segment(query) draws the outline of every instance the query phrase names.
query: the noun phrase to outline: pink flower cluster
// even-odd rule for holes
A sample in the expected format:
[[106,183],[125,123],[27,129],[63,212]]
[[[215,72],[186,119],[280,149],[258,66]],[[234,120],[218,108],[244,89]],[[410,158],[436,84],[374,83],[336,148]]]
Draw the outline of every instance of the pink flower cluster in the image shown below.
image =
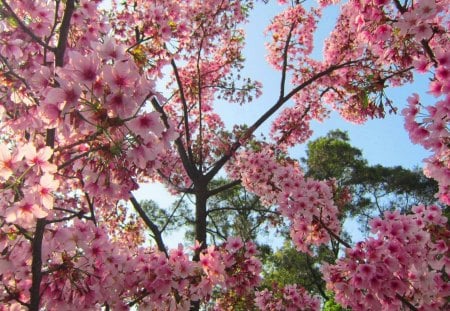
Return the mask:
[[309,246],[327,243],[330,239],[329,231],[339,235],[340,227],[338,217],[338,208],[334,205],[332,192],[327,183],[306,178],[296,162],[285,159],[277,160],[274,151],[265,145],[259,152],[247,151],[239,153],[232,167],[229,167],[229,174],[234,178],[241,179],[244,187],[259,196],[265,205],[278,205],[278,211],[291,221],[291,237],[298,250],[309,253]]
[[283,288],[276,287],[274,290],[270,291],[266,289],[256,292],[255,305],[262,311],[309,311],[320,310],[320,301],[319,299],[308,294],[305,289],[295,285],[288,285]]
[[[55,57],[43,43],[37,44],[36,39],[25,33],[15,24],[1,20],[2,40],[10,43],[0,51],[3,60],[13,75],[4,81],[9,88],[2,88],[2,101],[0,108],[1,127],[5,137],[19,146],[28,144],[30,137],[36,147],[43,148],[47,129],[57,128],[53,139],[52,162],[60,175],[65,175],[64,194],[81,188],[100,202],[128,198],[130,190],[137,189],[136,175],[145,176],[160,165],[157,158],[174,138],[174,129],[162,124],[159,113],[146,110],[142,107],[155,96],[153,80],[142,72],[131,55],[125,51],[127,47],[104,35],[109,31],[101,15],[97,13],[98,1],[81,1],[78,9],[73,12],[71,31],[64,57],[54,67]],[[11,8],[18,17],[26,21],[26,27],[37,36],[44,35],[51,37],[50,33],[55,13],[61,14],[62,6],[47,5],[47,1],[14,1]],[[56,35],[45,44],[56,44]],[[59,8],[59,12],[49,13]],[[49,182],[49,176],[43,179]]]
[[[239,238],[230,238],[223,246],[209,248],[201,253],[199,262],[192,261],[181,245],[176,249],[171,250],[168,256],[151,248],[142,248],[130,249],[129,244],[122,241],[112,241],[103,227],[95,227],[93,223],[75,220],[73,226],[67,227],[52,226],[45,235],[42,259],[44,264],[41,288],[42,294],[42,307],[54,310],[71,310],[75,307],[84,310],[99,309],[105,302],[115,310],[127,310],[134,304],[153,310],[189,310],[192,301],[207,301],[211,296],[213,290],[232,291],[239,295],[250,294],[260,281],[261,264],[257,258],[255,245],[250,242],[243,243]],[[0,236],[0,248],[3,255],[0,259],[0,272],[4,286],[7,290],[1,293],[0,298],[4,303],[10,301],[9,307],[17,306],[16,300],[27,302],[31,284],[29,255],[31,255],[31,245],[27,240],[22,238],[14,226],[3,227]]]
[[16,224],[25,228],[30,228],[34,226],[36,218],[42,218],[48,215],[54,205],[54,193],[58,188],[60,183],[58,179],[55,180],[56,166],[48,162],[53,154],[51,148],[44,146],[37,147],[30,143],[18,146],[11,151],[6,144],[0,143],[0,193],[2,198],[0,206],[0,216],[8,223]]
[[[420,101],[419,95],[415,94],[407,99],[409,104],[402,112],[405,117],[405,126],[412,142],[423,145],[426,148],[433,152],[432,156],[425,160],[424,172],[426,176],[436,179],[439,184],[439,197],[442,202],[446,204],[450,204],[450,149],[447,147],[450,140],[449,124],[450,120],[450,96],[448,95],[443,99],[437,102],[435,106],[423,107]],[[422,110],[426,110],[427,115],[423,116]]]
[[371,232],[376,235],[356,244],[354,248],[346,250],[346,256],[338,261],[333,265],[325,264],[322,269],[329,290],[334,291],[336,301],[355,310],[401,310],[403,304],[407,302],[419,310],[441,310],[450,294],[450,287],[445,279],[450,267],[450,258],[448,254],[448,242],[449,232],[446,228],[447,220],[442,214],[441,208],[435,206],[417,206],[413,208],[413,214],[402,215],[397,212],[385,212],[384,219],[375,218],[370,222]]

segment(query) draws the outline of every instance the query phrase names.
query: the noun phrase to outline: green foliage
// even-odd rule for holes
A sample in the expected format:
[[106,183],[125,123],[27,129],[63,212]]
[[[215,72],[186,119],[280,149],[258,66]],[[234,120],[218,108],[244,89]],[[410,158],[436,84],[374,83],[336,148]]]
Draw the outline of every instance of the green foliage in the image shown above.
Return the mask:
[[344,308],[340,305],[334,300],[334,296],[329,292],[327,292],[329,298],[324,304],[322,311],[345,311],[349,309]]
[[144,200],[139,203],[142,208],[150,219],[155,223],[162,232],[166,233],[177,230],[186,224],[186,220],[190,214],[190,211],[183,205],[179,204],[180,202],[175,203],[170,209],[161,207],[153,200]]
[[271,289],[275,283],[281,287],[290,284],[298,284],[302,286],[310,292],[322,296],[326,301],[329,295],[325,293],[325,283],[322,278],[322,275],[319,269],[320,265],[324,262],[333,263],[338,255],[331,248],[324,246],[316,248],[314,256],[299,252],[295,249],[290,241],[286,241],[282,248],[267,256],[263,261],[263,280],[262,287]]
[[385,167],[381,165],[369,166],[367,162],[362,155],[362,151],[352,146],[347,133],[339,130],[330,132],[326,135],[308,143],[307,156],[303,161],[306,166],[306,174],[316,179],[326,179],[335,178],[337,182],[336,194],[340,194],[345,188],[352,196],[353,200],[344,206],[342,212],[344,217],[348,216],[355,217],[364,225],[363,230],[366,230],[367,223],[370,218],[381,215],[385,210],[399,210],[406,212],[414,205],[421,203],[428,204],[436,204],[435,194],[438,190],[437,184],[434,180],[426,178],[419,169],[409,170],[400,166],[392,167]]
[[366,160],[363,159],[361,150],[350,145],[349,138],[347,133],[339,130],[335,130],[328,133],[325,137],[321,137],[307,144],[307,158],[301,160],[307,165],[307,176],[320,180],[332,178],[336,178],[340,184],[346,184],[348,180],[352,177],[354,171],[366,165]]

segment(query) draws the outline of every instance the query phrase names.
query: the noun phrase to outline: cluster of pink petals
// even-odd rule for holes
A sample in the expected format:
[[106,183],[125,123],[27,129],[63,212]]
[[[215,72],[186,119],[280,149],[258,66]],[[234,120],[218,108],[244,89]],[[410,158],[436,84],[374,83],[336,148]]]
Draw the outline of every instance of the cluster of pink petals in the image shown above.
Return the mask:
[[17,146],[11,151],[7,144],[0,143],[0,192],[2,197],[0,209],[0,216],[8,223],[19,225],[28,228],[33,227],[36,219],[46,217],[54,205],[54,194],[58,189],[60,183],[58,179],[55,179],[56,166],[50,163],[50,159],[53,154],[51,148],[45,146],[41,146],[37,148],[31,143]]
[[335,265],[325,264],[322,269],[328,289],[333,291],[337,302],[354,310],[401,310],[403,303],[408,302],[419,310],[441,310],[450,294],[450,288],[445,279],[450,267],[450,258],[448,254],[448,238],[447,219],[443,216],[440,208],[436,206],[417,206],[413,208],[413,214],[402,215],[398,212],[385,212],[383,219],[375,218],[370,223],[371,231],[375,236],[358,243],[352,249],[347,249],[345,257],[337,261]]
[[[64,194],[81,189],[100,202],[105,201],[113,202],[130,197],[128,192],[137,188],[137,176],[147,175],[162,164],[156,159],[162,154],[176,135],[173,128],[166,128],[160,119],[160,114],[142,109],[155,95],[153,78],[141,70],[132,55],[126,52],[126,46],[105,35],[108,31],[105,21],[106,17],[98,13],[98,1],[81,1],[73,14],[70,43],[65,52],[64,64],[57,67],[51,66],[53,54],[46,51],[29,36],[18,30],[16,25],[1,20],[2,38],[10,43],[0,51],[16,75],[23,78],[7,80],[8,88],[2,89],[2,102],[0,106],[1,132],[10,133],[6,136],[20,146],[29,144],[25,137],[32,137],[34,146],[43,147],[47,129],[56,128],[55,143],[52,161],[59,176],[65,175]],[[16,1],[11,4],[15,13],[29,23],[27,27],[39,34],[34,28],[39,22],[41,26],[53,24],[54,14],[47,14],[56,8],[53,3],[50,7],[46,1]],[[48,195],[52,179],[43,176],[41,185],[37,192],[42,194],[41,203],[47,208],[52,204]],[[9,167],[7,155],[3,148],[0,172],[5,177],[13,173]],[[37,161],[34,166],[45,170]],[[24,185],[39,183],[32,180]],[[24,197],[31,198],[25,190]],[[51,40],[48,45],[57,44]],[[16,178],[21,176],[18,170]],[[32,159],[27,159],[30,166]],[[42,218],[45,213],[38,213]]]
[[[41,286],[42,294],[42,307],[56,310],[98,310],[105,302],[115,310],[127,310],[137,302],[140,307],[155,310],[189,310],[192,301],[206,301],[212,296],[212,290],[231,291],[240,295],[251,293],[260,281],[261,264],[257,258],[255,245],[250,242],[243,243],[239,238],[231,238],[223,245],[217,248],[211,247],[204,251],[199,262],[192,261],[181,245],[176,249],[170,251],[168,257],[163,253],[150,248],[130,249],[129,245],[123,241],[111,241],[104,226],[97,227],[91,222],[75,220],[73,226],[59,228],[55,225],[45,234],[42,258],[44,275]],[[0,258],[0,271],[4,285],[9,289],[0,295],[3,302],[9,301],[8,297],[15,295],[21,301],[27,301],[31,284],[31,263],[28,259],[31,254],[31,245],[27,240],[21,239],[13,226],[3,227],[0,233],[0,249],[8,256]],[[16,303],[11,299],[11,304],[5,304],[13,309]]]
[[309,246],[323,244],[329,242],[330,238],[329,231],[339,235],[340,229],[337,207],[334,205],[332,192],[327,183],[306,178],[296,162],[289,160],[277,160],[274,151],[267,146],[258,151],[247,151],[239,153],[229,171],[232,178],[241,179],[244,187],[259,196],[265,205],[278,205],[279,212],[291,221],[291,237],[298,250],[309,253]]
[[425,160],[424,172],[428,177],[433,178],[439,182],[439,199],[446,204],[450,204],[450,150],[448,146],[450,139],[449,125],[450,119],[450,97],[448,94],[434,106],[423,107],[420,101],[419,95],[415,94],[408,99],[409,106],[401,112],[405,117],[405,127],[409,134],[411,141],[417,144],[421,144],[432,152],[432,156]]
[[270,292],[268,289],[256,292],[255,304],[261,311],[280,311],[285,310],[287,311],[320,310],[320,302],[319,298],[309,295],[305,289],[295,285],[288,285],[282,288],[276,288]]

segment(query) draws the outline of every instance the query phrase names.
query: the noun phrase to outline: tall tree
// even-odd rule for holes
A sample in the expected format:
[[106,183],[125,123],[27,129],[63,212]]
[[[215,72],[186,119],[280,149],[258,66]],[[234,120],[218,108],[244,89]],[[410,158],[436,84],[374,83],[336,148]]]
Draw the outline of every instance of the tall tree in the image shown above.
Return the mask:
[[335,130],[329,132],[326,136],[321,137],[307,143],[306,158],[301,160],[306,166],[307,171],[305,175],[321,180],[335,178],[340,186],[345,186],[349,184],[356,171],[367,165],[367,161],[362,156],[362,150],[351,146],[349,137],[347,133],[340,130]]
[[[415,72],[430,72],[430,91],[438,99],[427,110],[425,119],[419,95],[411,95],[408,108],[403,111],[411,140],[433,151],[426,168],[427,174],[438,181],[440,200],[450,203],[448,169],[448,62],[449,41],[447,21],[449,7],[445,1],[348,1],[343,4],[335,27],[326,41],[322,61],[312,55],[315,31],[324,9],[334,1],[320,1],[316,8],[297,1],[281,1],[280,12],[268,23],[267,62],[280,72],[277,92],[266,109],[247,126],[227,128],[213,107],[219,97],[229,103],[247,104],[261,93],[261,83],[241,76],[245,35],[241,28],[254,6],[251,0],[111,1],[105,9],[98,0],[0,0],[0,113],[2,132],[0,147],[1,231],[0,300],[6,309],[126,309],[136,306],[145,309],[200,309],[215,288],[223,292],[221,304],[227,308],[237,298],[252,293],[261,279],[255,244],[232,237],[219,247],[207,246],[208,200],[239,183],[262,199],[264,206],[274,206],[290,225],[290,235],[298,250],[307,252],[332,240],[342,243],[338,213],[330,183],[306,178],[297,161],[279,154],[311,137],[310,120],[325,120],[331,108],[355,123],[396,111],[384,88],[410,83]],[[393,248],[408,257],[391,257],[392,265],[386,267],[386,258],[374,255],[360,245],[336,266],[327,266],[327,284],[338,292],[335,298],[357,309],[366,300],[375,307],[445,308],[442,262],[446,244],[440,240],[445,223],[436,207],[417,206],[414,216],[388,215],[387,220],[373,223],[373,231],[402,223],[415,230],[400,239],[392,229],[386,239],[369,240],[384,253]],[[191,254],[182,248],[168,250],[159,227],[131,193],[149,179],[162,181],[174,192],[194,197],[194,244]],[[295,285],[256,294],[255,305],[263,310],[301,306],[317,310],[320,302]],[[427,282],[406,286],[404,274],[397,280],[379,272],[398,267]],[[390,286],[387,294],[374,285],[347,278],[344,270]],[[272,127],[269,141],[255,143],[254,133],[270,122]],[[126,201],[132,205],[140,219],[135,225],[126,226]],[[226,185],[210,187],[222,171],[232,180]],[[147,231],[152,233],[157,249],[141,243]],[[424,265],[420,267],[410,258],[417,253]],[[159,82],[166,84],[162,95]],[[375,259],[370,265],[357,265]]]
[[350,216],[359,218],[366,228],[370,218],[381,215],[388,210],[398,210],[406,212],[413,206],[421,203],[429,205],[439,203],[435,196],[439,186],[436,181],[427,177],[417,169],[410,170],[400,166],[390,167],[379,165],[370,166],[364,158],[361,150],[352,146],[347,133],[339,130],[329,132],[326,136],[310,141],[307,145],[306,158],[301,160],[305,165],[306,175],[318,179],[336,179],[335,197],[339,207],[339,198],[348,195],[352,198],[341,207],[342,217]]

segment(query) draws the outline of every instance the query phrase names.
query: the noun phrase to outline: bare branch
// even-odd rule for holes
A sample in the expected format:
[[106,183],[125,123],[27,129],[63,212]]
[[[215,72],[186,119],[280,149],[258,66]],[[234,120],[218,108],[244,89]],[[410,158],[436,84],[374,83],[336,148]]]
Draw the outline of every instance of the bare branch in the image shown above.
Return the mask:
[[281,79],[280,92],[279,99],[283,98],[284,96],[286,79],[287,73],[288,53],[289,45],[291,40],[292,32],[294,28],[296,25],[296,23],[292,23],[291,27],[290,27],[285,46],[283,52],[283,57],[282,74]]
[[183,85],[180,77],[179,74],[177,66],[174,60],[172,58],[171,63],[176,80],[180,94],[180,98],[183,108],[184,130],[185,128],[186,143],[188,155],[190,162],[192,163],[194,158],[192,153],[190,137],[189,124],[189,120],[188,116],[189,114],[187,102],[185,97]]
[[211,190],[207,192],[208,197],[210,197],[227,190],[236,186],[240,184],[241,182],[241,180],[239,179],[237,180],[235,180],[229,183],[219,187]]
[[168,253],[166,248],[162,239],[161,232],[158,228],[155,223],[152,222],[139,203],[136,199],[133,194],[130,193],[130,201],[135,209],[149,229],[151,230],[153,234],[159,250],[159,251],[163,252],[168,258]]
[[166,222],[163,226],[161,230],[160,231],[161,233],[165,231],[165,230],[169,224],[171,220],[174,216],[177,210],[181,205],[186,194],[187,193],[184,193],[179,200],[177,204],[170,215],[169,216]]

